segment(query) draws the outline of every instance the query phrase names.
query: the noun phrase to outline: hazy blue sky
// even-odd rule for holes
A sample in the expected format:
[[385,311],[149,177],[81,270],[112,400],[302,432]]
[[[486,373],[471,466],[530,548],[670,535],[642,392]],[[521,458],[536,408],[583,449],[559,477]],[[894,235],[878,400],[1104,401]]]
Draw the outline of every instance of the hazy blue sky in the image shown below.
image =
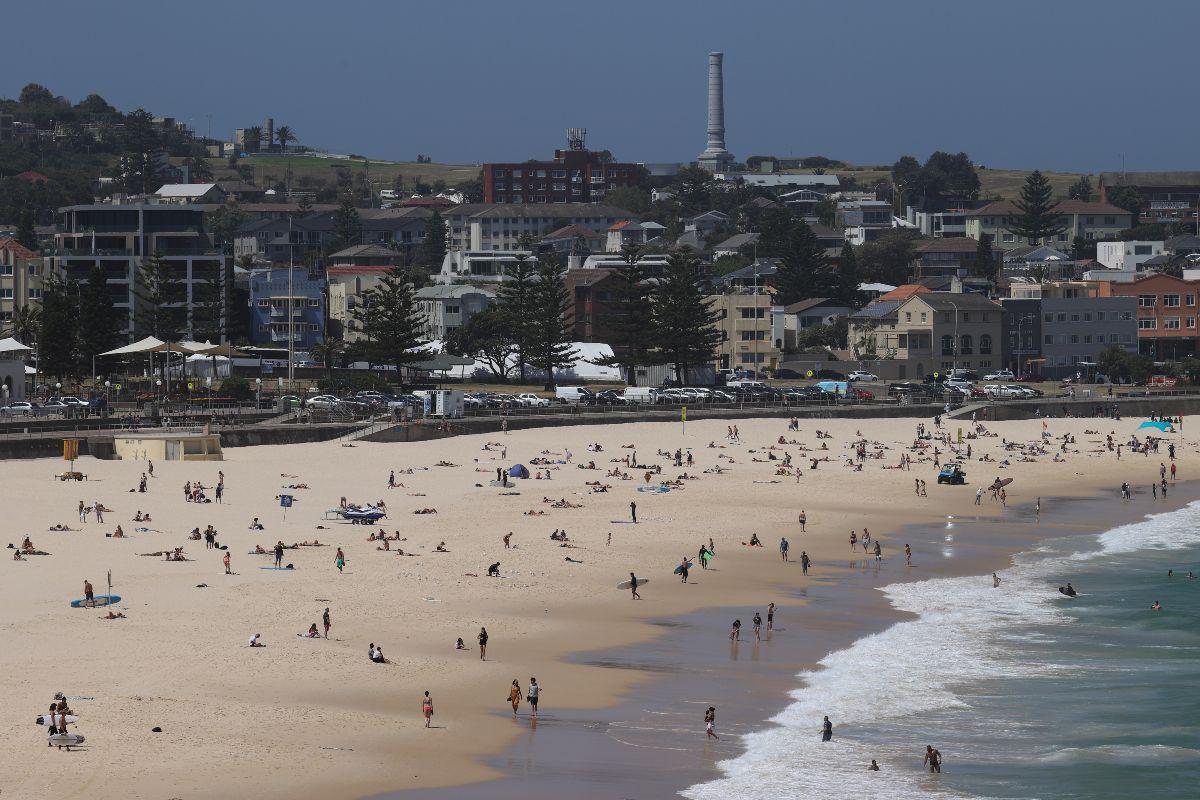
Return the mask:
[[190,121],[200,131],[231,138],[233,128],[257,124],[267,115],[294,128],[304,144],[380,157],[409,158],[424,152],[439,161],[470,162],[548,157],[569,125],[589,128],[589,144],[634,161],[688,161],[704,148],[706,53],[725,51],[728,146],[736,156],[821,154],[862,163],[889,163],[903,153],[925,157],[932,149],[965,150],[983,165],[1099,171],[1119,168],[1123,152],[1129,169],[1196,168],[1200,108],[1194,99],[1200,76],[1200,52],[1194,48],[1200,3],[1170,0],[1142,3],[1089,0],[911,2],[680,2],[404,1],[176,2],[172,0],[62,0],[6,4],[0,95],[13,97],[26,82],[39,82],[75,101],[94,91],[126,111],[137,106]]

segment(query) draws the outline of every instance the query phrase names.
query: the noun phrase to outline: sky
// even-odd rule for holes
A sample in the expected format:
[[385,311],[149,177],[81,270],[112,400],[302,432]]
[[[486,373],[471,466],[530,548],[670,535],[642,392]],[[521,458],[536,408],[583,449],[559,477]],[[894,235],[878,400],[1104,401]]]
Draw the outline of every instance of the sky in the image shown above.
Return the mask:
[[1200,54],[1194,50],[1200,3],[1175,0],[1135,3],[1106,0],[982,0],[885,2],[656,0],[572,3],[537,0],[411,2],[404,0],[207,1],[199,4],[162,0],[58,0],[52,3],[14,3],[5,8],[5,46],[0,58],[0,96],[15,98],[24,84],[35,81],[74,101],[96,92],[124,111],[138,107],[190,122],[197,132],[224,138],[269,116],[295,130],[302,144],[337,152],[408,161],[423,153],[442,163],[471,163],[549,158],[565,141],[566,127],[586,127],[591,148],[609,150],[620,160],[647,162],[693,161],[705,146],[707,52],[724,51],[727,147],[739,157],[824,155],[858,164],[889,164],[905,153],[924,159],[932,150],[964,151],[985,167],[1093,171],[1126,169],[1195,169],[1200,113],[1193,86],[1200,80]]

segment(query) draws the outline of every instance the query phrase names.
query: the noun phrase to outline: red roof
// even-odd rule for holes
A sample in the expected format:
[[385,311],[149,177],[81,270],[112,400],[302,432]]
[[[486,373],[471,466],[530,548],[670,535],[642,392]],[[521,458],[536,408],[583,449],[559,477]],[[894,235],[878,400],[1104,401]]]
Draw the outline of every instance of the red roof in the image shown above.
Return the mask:
[[4,237],[0,239],[0,250],[7,250],[13,253],[15,257],[28,259],[37,257],[37,254],[27,248],[14,238],[8,237]]
[[35,171],[25,171],[14,176],[16,179],[33,183],[47,183],[51,180],[45,175]]
[[622,220],[611,225],[608,229],[610,231],[617,231],[622,229],[632,224],[634,220]]
[[930,293],[932,290],[925,286],[918,284],[906,284],[900,286],[893,290],[882,295],[877,299],[880,301],[901,301],[906,300],[917,294]]

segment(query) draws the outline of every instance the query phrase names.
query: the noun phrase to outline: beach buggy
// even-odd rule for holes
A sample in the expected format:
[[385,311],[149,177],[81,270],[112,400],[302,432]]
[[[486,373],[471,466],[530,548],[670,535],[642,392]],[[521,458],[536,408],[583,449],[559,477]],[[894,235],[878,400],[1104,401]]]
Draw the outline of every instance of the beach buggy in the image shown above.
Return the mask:
[[937,481],[938,484],[960,485],[965,484],[965,473],[960,464],[954,463],[949,463],[942,466],[938,474]]

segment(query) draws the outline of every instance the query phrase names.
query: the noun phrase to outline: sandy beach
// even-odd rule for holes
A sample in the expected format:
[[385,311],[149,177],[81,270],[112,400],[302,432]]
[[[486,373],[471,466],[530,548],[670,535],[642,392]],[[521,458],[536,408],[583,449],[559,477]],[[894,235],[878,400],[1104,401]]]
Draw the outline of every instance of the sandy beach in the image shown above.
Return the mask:
[[[611,705],[649,675],[635,670],[614,670],[566,658],[570,653],[638,645],[664,633],[646,621],[713,608],[793,607],[806,583],[847,570],[848,532],[869,529],[882,546],[881,570],[899,577],[906,572],[901,527],[964,513],[1002,518],[1010,512],[987,494],[976,508],[976,489],[1002,476],[1010,505],[1063,496],[1103,496],[1117,503],[1122,480],[1146,491],[1175,440],[1180,481],[1194,469],[1193,419],[1149,456],[1106,449],[1105,435],[1126,446],[1142,419],[1041,419],[986,424],[987,435],[961,442],[972,447],[965,486],[937,486],[932,447],[948,460],[941,441],[913,452],[917,420],[805,420],[792,432],[784,419],[740,421],[739,441],[729,441],[726,421],[639,424],[538,429],[408,444],[315,444],[229,449],[223,463],[156,463],[147,493],[135,492],[146,463],[80,460],[87,483],[57,483],[61,460],[0,463],[10,502],[7,540],[19,546],[24,535],[48,555],[4,562],[0,591],[7,642],[0,661],[10,711],[0,723],[0,742],[16,756],[0,784],[7,797],[58,794],[137,798],[238,796],[352,798],[390,791],[478,782],[498,775],[485,759],[509,746],[518,734],[504,704],[512,679],[542,684],[542,714]],[[34,722],[58,690],[69,696],[88,747],[69,754],[47,746]],[[101,595],[110,569],[125,619],[102,620],[103,610],[69,608],[88,578]],[[361,503],[385,500],[390,516],[374,527],[323,518],[342,498]],[[711,538],[717,555],[708,571],[695,564],[686,586],[670,571]],[[216,484],[220,469],[225,475],[224,503],[185,503],[184,483]],[[518,463],[552,477],[492,487],[496,468]],[[264,570],[274,559],[247,551],[315,539],[328,546],[287,549],[282,560],[295,570]],[[231,555],[233,575],[224,575],[221,552],[186,537],[210,524]],[[614,587],[632,571],[649,580],[639,602]],[[328,606],[332,623],[329,641],[300,637]],[[106,505],[105,522],[78,523],[79,501]],[[420,701],[425,690],[434,698],[433,730],[425,730]],[[686,473],[691,476],[666,493],[638,491]],[[944,430],[954,440],[971,432],[969,421],[950,421]],[[659,475],[625,466],[633,444],[640,464],[662,467]],[[140,555],[182,547],[190,562]],[[859,439],[867,441],[861,471],[847,464]],[[1024,455],[1005,446],[1043,442],[1046,453]],[[391,664],[370,663],[368,643],[379,643]],[[480,661],[476,637],[482,626],[489,632],[487,661]],[[398,531],[384,552],[368,534]],[[674,450],[691,451],[694,464],[675,467]],[[570,548],[548,538],[554,529],[567,530]],[[780,536],[791,541],[790,561],[779,558]],[[285,520],[276,497],[295,496]],[[813,559],[809,577],[801,574],[801,550]],[[902,452],[913,456],[912,470],[896,469]],[[333,562],[339,546],[348,560],[341,574]],[[246,647],[252,633],[261,633],[266,648]],[[1075,438],[1056,462],[1064,433]],[[916,551],[913,570],[934,556]],[[925,480],[927,496],[915,494],[914,480]],[[638,525],[630,524],[630,502],[637,502]],[[747,613],[741,637],[754,639]],[[128,538],[107,538],[120,523]],[[781,466],[787,454],[802,475]],[[58,522],[80,531],[47,531]],[[755,533],[764,547],[744,547]],[[387,487],[391,469],[402,486]],[[133,522],[139,509],[153,522]],[[605,476],[613,467],[631,479]],[[485,576],[498,561],[500,578]],[[265,530],[248,529],[257,516]]]

